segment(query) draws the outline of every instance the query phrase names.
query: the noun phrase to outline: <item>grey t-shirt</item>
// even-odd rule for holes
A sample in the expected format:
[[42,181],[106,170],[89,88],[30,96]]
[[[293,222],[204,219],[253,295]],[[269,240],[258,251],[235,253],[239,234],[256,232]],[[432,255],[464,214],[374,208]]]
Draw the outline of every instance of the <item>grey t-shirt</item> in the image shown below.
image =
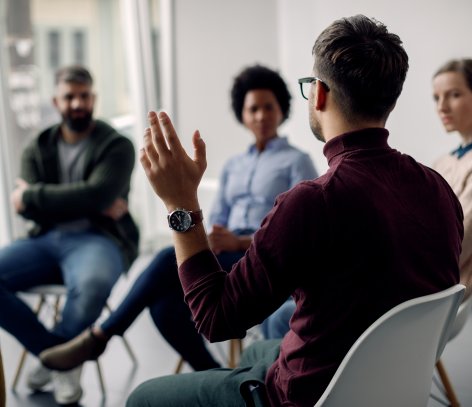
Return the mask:
[[[74,144],[65,142],[61,137],[58,143],[58,149],[60,168],[60,183],[69,183],[78,182],[83,179],[86,152],[89,141],[88,137]],[[83,218],[68,222],[64,222],[58,225],[57,228],[63,231],[80,231],[87,230],[90,226],[89,219]]]

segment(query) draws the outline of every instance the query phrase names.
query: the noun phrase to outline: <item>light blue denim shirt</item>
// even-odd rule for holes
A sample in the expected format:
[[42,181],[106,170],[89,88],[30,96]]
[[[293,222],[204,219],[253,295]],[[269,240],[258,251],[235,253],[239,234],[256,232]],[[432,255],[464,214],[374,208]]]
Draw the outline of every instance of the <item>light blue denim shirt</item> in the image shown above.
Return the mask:
[[234,156],[225,164],[220,179],[218,192],[209,217],[209,226],[217,224],[221,225],[232,231],[247,229],[254,231],[258,229],[261,222],[273,206],[277,195],[288,190],[302,180],[317,178],[317,173],[309,155],[290,145],[286,137],[280,137],[269,141],[264,151],[260,152],[256,149],[255,145],[251,145],[247,152]]

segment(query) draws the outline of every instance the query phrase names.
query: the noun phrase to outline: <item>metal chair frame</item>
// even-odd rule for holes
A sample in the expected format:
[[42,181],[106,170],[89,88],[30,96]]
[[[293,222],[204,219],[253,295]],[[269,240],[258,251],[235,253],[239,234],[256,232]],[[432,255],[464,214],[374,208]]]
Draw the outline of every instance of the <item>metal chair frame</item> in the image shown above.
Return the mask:
[[[53,318],[53,324],[57,323],[60,315],[60,308],[62,299],[67,295],[66,287],[58,284],[59,285],[42,285],[20,292],[23,294],[40,296],[38,301],[33,309],[35,314],[39,317],[41,312],[48,303],[48,298],[52,298]],[[16,392],[16,388],[25,363],[28,353],[27,349],[23,349],[15,372],[11,387],[12,391]],[[106,397],[106,391],[102,368],[98,358],[95,362],[101,391],[103,396]],[[129,343],[123,335],[121,338],[124,346],[133,364],[137,364],[137,359]],[[113,312],[107,301],[104,308],[109,313]]]

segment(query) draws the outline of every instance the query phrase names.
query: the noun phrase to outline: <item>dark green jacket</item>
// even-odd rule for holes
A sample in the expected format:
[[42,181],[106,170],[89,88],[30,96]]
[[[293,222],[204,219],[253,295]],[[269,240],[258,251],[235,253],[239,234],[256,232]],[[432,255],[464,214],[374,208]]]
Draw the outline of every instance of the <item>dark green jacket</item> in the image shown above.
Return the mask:
[[29,234],[35,236],[42,234],[51,229],[58,223],[83,218],[88,218],[94,227],[117,242],[121,249],[127,269],[137,256],[139,237],[138,229],[129,213],[117,221],[101,214],[119,197],[128,200],[131,176],[135,161],[135,152],[132,142],[103,121],[96,120],[86,152],[83,181],[67,184],[59,184],[60,168],[58,150],[59,124],[45,130],[29,144],[23,153],[21,167],[21,178],[31,184],[22,197],[26,208],[21,214],[24,218],[34,221],[34,225]]

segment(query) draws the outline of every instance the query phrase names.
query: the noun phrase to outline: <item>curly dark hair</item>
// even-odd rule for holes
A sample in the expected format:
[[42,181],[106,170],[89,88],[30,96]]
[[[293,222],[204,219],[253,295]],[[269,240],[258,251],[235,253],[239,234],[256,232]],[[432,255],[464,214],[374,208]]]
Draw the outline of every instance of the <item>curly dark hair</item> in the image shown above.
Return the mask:
[[281,76],[275,71],[263,66],[257,64],[244,69],[235,77],[231,91],[232,109],[238,121],[242,124],[242,112],[246,93],[252,90],[259,89],[269,90],[273,92],[278,102],[283,115],[283,122],[289,117],[291,96],[285,83]]

